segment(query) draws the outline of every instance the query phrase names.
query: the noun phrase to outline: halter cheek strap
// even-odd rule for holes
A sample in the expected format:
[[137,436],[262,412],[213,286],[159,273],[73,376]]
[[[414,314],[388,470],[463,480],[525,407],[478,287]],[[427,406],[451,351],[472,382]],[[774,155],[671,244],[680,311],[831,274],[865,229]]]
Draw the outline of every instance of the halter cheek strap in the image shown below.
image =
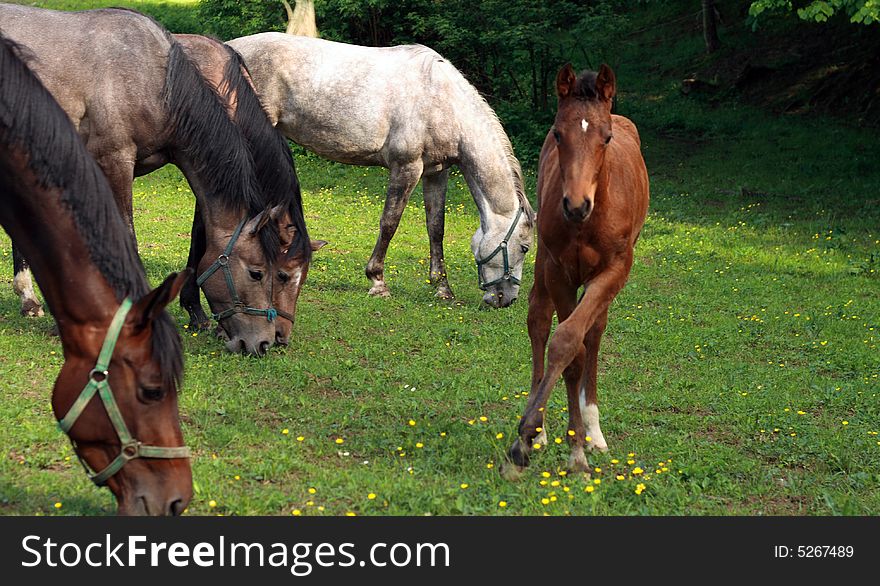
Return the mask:
[[[235,244],[240,236],[246,220],[242,219],[233,233],[224,251],[205,272],[197,278],[197,283],[200,288],[215,272],[222,269],[226,284],[232,303],[231,307],[217,313],[211,313],[216,322],[238,313],[243,313],[248,315],[265,316],[268,321],[272,322],[279,316],[294,322],[293,316],[286,312],[272,307],[261,309],[248,306],[241,301],[237,293],[229,263],[230,256]],[[270,280],[270,304],[272,295],[271,282]]]
[[[109,365],[119,336],[127,315],[133,304],[131,298],[126,298],[119,307],[110,324],[95,366],[89,374],[89,382],[63,418],[58,423],[60,429],[69,435],[70,431],[93,397],[97,394],[101,400],[121,445],[120,453],[109,465],[99,472],[94,472],[81,456],[77,455],[91,480],[98,486],[105,484],[107,480],[117,473],[131,460],[138,458],[160,458],[165,459],[190,458],[190,451],[188,447],[161,447],[144,445],[131,435],[112,392],[109,382]],[[71,439],[75,449],[75,442]]]
[[[513,221],[504,238],[498,246],[487,256],[482,259],[475,258],[478,274],[479,286],[481,290],[487,290],[488,288],[504,281],[509,281],[515,285],[519,285],[521,281],[511,273],[508,254],[508,242],[523,213],[523,208],[520,207]],[[490,282],[486,282],[483,277],[483,266],[500,253],[502,254],[503,262],[503,272],[502,276]]]

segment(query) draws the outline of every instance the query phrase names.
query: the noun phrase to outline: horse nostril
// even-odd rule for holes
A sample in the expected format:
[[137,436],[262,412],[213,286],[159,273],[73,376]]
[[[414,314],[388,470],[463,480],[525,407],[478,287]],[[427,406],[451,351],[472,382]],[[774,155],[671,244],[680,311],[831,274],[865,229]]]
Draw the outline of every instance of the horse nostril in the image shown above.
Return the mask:
[[170,503],[168,513],[172,516],[179,516],[184,512],[185,507],[183,499],[176,499]]
[[266,354],[271,345],[270,342],[266,341],[262,341],[259,345],[258,350],[259,350],[259,354],[262,355]]
[[240,339],[239,344],[239,352],[243,353],[247,353],[247,346],[245,341]]
[[591,200],[585,198],[584,204],[581,207],[581,213],[582,217],[584,217],[588,216],[591,210],[592,204]]
[[280,333],[276,332],[275,341],[276,345],[287,346],[289,343],[289,338],[286,336]]

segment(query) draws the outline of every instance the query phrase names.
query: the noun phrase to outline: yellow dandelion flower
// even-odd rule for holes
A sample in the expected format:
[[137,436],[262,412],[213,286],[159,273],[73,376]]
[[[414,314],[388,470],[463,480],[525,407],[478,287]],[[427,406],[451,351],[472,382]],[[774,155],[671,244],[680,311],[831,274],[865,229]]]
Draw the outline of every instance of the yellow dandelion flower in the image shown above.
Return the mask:
[[300,442],[304,441],[305,437],[303,436],[299,436],[295,439],[299,442]]
[[637,475],[641,474],[644,472],[642,468],[638,467],[637,467],[632,470],[632,474]]
[[346,512],[346,516],[352,517],[356,516],[356,513],[351,511],[347,511],[349,512]]
[[575,431],[573,430],[569,430],[568,429],[567,434],[572,437],[575,435]]
[[542,446],[541,445],[540,443],[537,443],[533,444],[533,449],[538,450],[540,450]]
[[341,438],[337,438],[335,441],[336,444],[340,444],[344,443],[344,439],[340,437]]
[[544,505],[548,505],[550,503],[550,499],[549,499],[545,497],[541,499],[541,503]]
[[482,422],[487,422],[488,420],[489,419],[485,416],[480,416],[479,419]]
[[503,508],[507,506],[507,502],[502,500],[503,501],[499,501],[498,506],[501,508]]
[[288,435],[289,433],[289,429],[285,428],[286,429],[283,429],[281,433],[284,435]]
[[469,484],[467,483],[461,483],[460,486],[461,489],[467,489],[469,486]]
[[540,433],[544,430],[543,429],[542,427],[536,427],[536,432]]
[[590,436],[585,436],[585,441],[589,443],[590,442],[592,442],[592,437]]
[[619,474],[615,476],[618,481],[622,481],[626,479],[625,478],[623,475]]
[[424,447],[424,444],[420,442],[417,442],[415,445],[415,447],[420,449]]
[[847,425],[850,423],[846,420],[843,420],[842,423],[842,425],[846,426]]
[[234,480],[240,480],[240,475],[235,475],[234,478]]
[[302,514],[301,510],[297,509],[293,509],[290,513],[294,516],[299,516]]
[[502,432],[498,432],[495,437],[497,439],[503,439],[504,435]]
[[55,504],[54,502],[54,507],[57,509],[61,509],[63,505],[61,502],[56,502]]
[[490,462],[486,464],[487,468],[488,469],[492,469],[494,467],[494,463]]
[[308,489],[308,493],[311,494],[316,494],[317,490],[313,487],[309,487]]
[[214,500],[210,500],[208,504],[209,504],[209,507],[214,508],[217,506],[217,502]]
[[545,478],[549,478],[551,476],[550,472],[546,471],[544,471],[540,474]]
[[602,468],[600,467],[594,467],[594,471],[598,473],[602,472]]
[[585,487],[584,491],[588,493],[592,493],[595,489],[594,486],[590,485],[589,485]]
[[558,437],[554,439],[554,440],[556,444],[561,444],[563,440],[561,440],[563,439]]
[[593,482],[596,485],[600,485],[602,481],[601,480],[601,479],[596,478],[598,479],[594,479]]
[[558,487],[560,485],[560,481],[556,480],[553,481],[549,484],[554,487]]
[[414,426],[416,425],[416,421],[412,419],[411,418],[408,422],[409,427],[410,426]]
[[635,453],[631,452],[627,454],[629,458],[633,458],[635,455]]
[[550,499],[551,502],[556,502],[558,500],[556,496],[551,496]]
[[560,470],[559,472],[558,470],[558,475],[562,477],[564,477],[567,475],[567,471],[565,470]]
[[377,495],[374,493],[370,493],[366,496],[369,500],[373,500],[376,499]]

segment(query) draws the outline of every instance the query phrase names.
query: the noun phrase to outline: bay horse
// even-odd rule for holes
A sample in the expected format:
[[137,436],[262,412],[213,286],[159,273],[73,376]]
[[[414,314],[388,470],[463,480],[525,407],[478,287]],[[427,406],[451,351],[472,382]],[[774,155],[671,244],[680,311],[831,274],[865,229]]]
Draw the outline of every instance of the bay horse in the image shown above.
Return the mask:
[[[223,81],[223,96],[205,80],[179,43],[154,20],[127,9],[104,9],[70,13],[13,5],[0,5],[0,25],[10,38],[28,47],[35,56],[33,69],[66,112],[110,182],[122,214],[133,232],[132,179],[172,162],[182,170],[199,202],[199,218],[204,220],[205,235],[192,241],[206,243],[202,249],[190,251],[189,266],[207,278],[200,283],[221,327],[227,333],[227,350],[263,355],[276,339],[277,315],[293,315],[295,307],[274,307],[272,299],[282,230],[290,223],[296,228],[285,259],[298,268],[307,267],[311,255],[295,173],[286,143],[277,136],[266,145],[248,140],[230,116],[228,104],[260,104],[239,68],[227,69],[237,76]],[[196,297],[187,307],[192,327],[204,327],[207,322]],[[237,107],[235,117],[264,116],[259,108]],[[275,148],[267,163],[254,163],[255,152],[262,155]],[[291,164],[289,170],[279,167],[281,161]]]
[[181,514],[192,497],[192,479],[188,450],[184,445],[179,422],[177,394],[183,367],[181,340],[164,306],[173,300],[192,271],[171,274],[160,286],[151,291],[129,230],[118,212],[110,186],[98,165],[87,151],[65,113],[19,57],[28,52],[0,36],[0,223],[32,262],[33,272],[57,321],[65,360],[51,393],[53,411],[94,483],[108,486],[117,499],[119,514]]
[[384,263],[388,247],[413,189],[422,180],[430,249],[430,277],[439,298],[452,298],[443,252],[445,202],[450,166],[459,165],[480,213],[480,225],[471,241],[484,301],[492,307],[506,307],[517,298],[524,259],[531,245],[534,213],[524,193],[522,172],[510,142],[493,110],[457,69],[430,48],[414,45],[380,48],[366,47],[280,33],[261,33],[227,42],[243,57],[268,116],[289,139],[331,160],[349,164],[387,167],[391,172],[378,237],[365,271],[372,284],[370,295],[390,296],[384,275]]
[[[277,194],[276,199],[283,201],[287,193],[287,202],[278,204],[268,215],[278,225],[281,250],[277,257],[275,271],[272,275],[271,301],[280,319],[275,320],[275,344],[288,345],[299,294],[308,272],[309,260],[304,254],[322,248],[327,242],[307,238],[300,187],[292,155],[285,137],[271,124],[254,91],[246,68],[241,57],[230,47],[214,39],[193,34],[174,34],[174,38],[183,48],[209,84],[217,90],[231,117],[244,136],[252,152],[258,180],[263,193]],[[180,294],[181,304],[193,317],[192,327],[210,323],[201,308],[197,280],[187,282]],[[190,253],[191,261],[205,257],[204,223],[197,203],[193,224]],[[294,246],[298,241],[303,246]]]
[[[649,201],[649,182],[636,127],[629,119],[610,113],[617,83],[612,69],[603,64],[598,72],[583,72],[577,77],[569,62],[558,72],[556,83],[558,106],[554,124],[546,138],[540,156],[537,188],[538,204],[538,244],[534,284],[529,296],[528,329],[532,352],[532,380],[528,403],[518,429],[518,437],[509,450],[501,471],[506,478],[516,479],[528,464],[530,451],[546,443],[547,432],[544,411],[552,389],[562,374],[567,388],[569,424],[566,436],[572,449],[567,467],[572,471],[590,471],[584,449],[607,451],[607,444],[600,428],[597,395],[597,368],[600,341],[607,324],[609,305],[627,281],[633,262],[633,250],[645,220]],[[554,311],[559,323],[547,347]]]

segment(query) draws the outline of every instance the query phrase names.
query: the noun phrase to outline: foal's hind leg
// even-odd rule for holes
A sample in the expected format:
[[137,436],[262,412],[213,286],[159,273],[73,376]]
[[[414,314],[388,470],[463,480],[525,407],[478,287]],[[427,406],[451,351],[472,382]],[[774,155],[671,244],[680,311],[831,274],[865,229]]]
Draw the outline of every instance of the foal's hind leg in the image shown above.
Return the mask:
[[12,249],[14,270],[13,289],[16,294],[20,296],[21,304],[20,312],[22,316],[39,317],[45,315],[41,304],[37,298],[33,286],[33,281],[31,272],[27,261],[13,244]]
[[[190,316],[189,328],[193,330],[205,330],[209,328],[211,323],[204,311],[201,304],[199,287],[196,278],[189,278],[184,284],[180,292],[180,305]],[[195,208],[191,234],[191,240],[189,254],[187,262],[187,267],[192,269],[197,274],[199,264],[206,250],[206,241],[205,228],[199,205],[197,201]]]
[[591,438],[587,443],[588,449],[604,452],[608,450],[607,444],[600,427],[599,420],[599,413],[597,401],[597,379],[598,355],[601,338],[607,325],[608,314],[607,309],[598,316],[594,325],[587,333],[585,337],[586,357],[586,365],[580,385],[578,396],[578,410],[586,425],[586,436]]
[[366,267],[366,276],[374,283],[368,294],[375,296],[390,297],[390,292],[385,282],[384,273],[384,262],[388,247],[395,233],[412,190],[418,182],[423,169],[421,159],[405,165],[392,167],[389,182],[385,205],[380,222],[380,232],[371,257]]
[[430,245],[430,279],[436,290],[436,296],[442,299],[453,299],[454,296],[448,283],[443,248],[446,194],[449,174],[448,168],[436,173],[423,175],[422,179],[426,217],[426,222]]

